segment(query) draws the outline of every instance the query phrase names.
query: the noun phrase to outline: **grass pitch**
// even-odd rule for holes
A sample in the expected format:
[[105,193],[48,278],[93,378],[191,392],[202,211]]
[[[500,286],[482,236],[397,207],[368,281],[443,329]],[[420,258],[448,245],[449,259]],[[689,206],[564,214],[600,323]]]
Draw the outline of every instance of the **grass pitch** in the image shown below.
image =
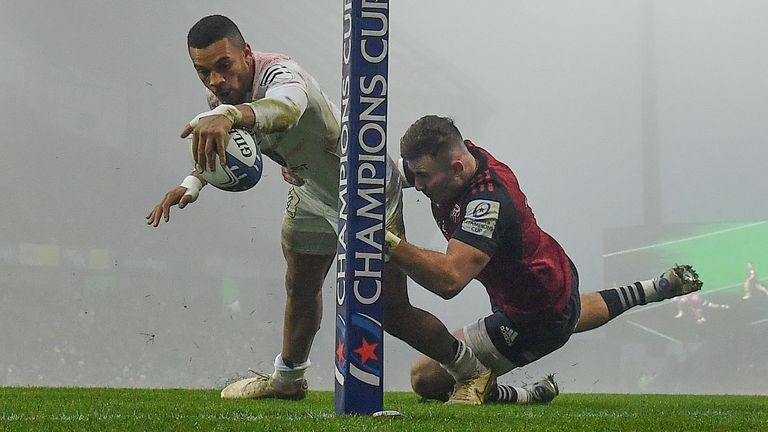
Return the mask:
[[306,400],[297,402],[271,400],[261,401],[221,401],[217,390],[173,390],[74,388],[0,388],[0,431],[73,431],[77,430],[166,431],[383,431],[600,431],[768,431],[768,396],[619,395],[609,394],[564,394],[548,405],[488,405],[477,407],[450,407],[437,403],[423,403],[412,393],[386,393],[384,408],[398,410],[404,414],[404,418],[334,416],[332,392],[311,392]]

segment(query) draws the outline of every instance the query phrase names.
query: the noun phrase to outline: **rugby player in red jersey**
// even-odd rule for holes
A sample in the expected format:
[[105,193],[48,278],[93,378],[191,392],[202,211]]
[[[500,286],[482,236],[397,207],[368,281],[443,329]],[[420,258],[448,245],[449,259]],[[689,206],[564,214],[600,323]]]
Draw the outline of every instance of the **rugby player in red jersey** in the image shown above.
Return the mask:
[[407,182],[430,198],[434,219],[448,242],[446,252],[435,252],[412,245],[391,232],[387,233],[388,258],[421,286],[445,299],[453,298],[473,279],[480,281],[490,297],[492,310],[489,315],[469,324],[455,333],[465,350],[473,352],[481,364],[472,379],[459,382],[437,361],[423,356],[411,368],[412,387],[421,397],[444,400],[452,393],[452,401],[548,402],[560,392],[551,376],[526,389],[497,385],[495,378],[513,369],[530,363],[556,350],[565,344],[573,333],[599,327],[632,307],[662,300],[699,290],[702,284],[694,270],[688,265],[678,265],[656,278],[602,291],[579,294],[577,268],[556,240],[540,228],[512,170],[485,150],[464,139],[450,118],[426,116],[412,124],[401,139],[401,173]]

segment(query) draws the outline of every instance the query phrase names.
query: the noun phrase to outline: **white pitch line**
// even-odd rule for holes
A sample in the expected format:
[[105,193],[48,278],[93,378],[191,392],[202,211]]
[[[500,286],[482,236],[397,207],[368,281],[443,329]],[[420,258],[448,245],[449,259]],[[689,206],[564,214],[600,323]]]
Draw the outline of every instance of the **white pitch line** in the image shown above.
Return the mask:
[[760,324],[766,322],[768,322],[768,318],[760,320],[751,323],[750,325],[755,325]]
[[666,335],[650,328],[629,320],[626,321],[626,322],[637,327],[650,333],[658,336],[668,340],[679,344],[682,343],[681,341]]
[[704,238],[729,232],[753,227],[768,223],[768,221],[762,221],[739,226],[704,234],[670,241],[653,244],[636,248],[634,248],[603,254],[602,257],[604,258],[640,251],[684,242]]

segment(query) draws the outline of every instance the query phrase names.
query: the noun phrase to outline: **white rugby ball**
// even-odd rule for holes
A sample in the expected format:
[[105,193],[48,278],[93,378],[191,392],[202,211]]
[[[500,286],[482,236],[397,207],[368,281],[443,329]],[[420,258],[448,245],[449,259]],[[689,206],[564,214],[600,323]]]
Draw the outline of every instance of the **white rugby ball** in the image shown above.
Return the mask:
[[[202,177],[210,184],[222,190],[234,192],[248,190],[258,183],[262,174],[262,156],[258,144],[250,132],[244,129],[232,128],[228,134],[226,149],[226,166],[220,166],[218,156],[216,156],[216,169],[212,171],[207,167],[202,173]],[[190,140],[190,151],[192,150]]]

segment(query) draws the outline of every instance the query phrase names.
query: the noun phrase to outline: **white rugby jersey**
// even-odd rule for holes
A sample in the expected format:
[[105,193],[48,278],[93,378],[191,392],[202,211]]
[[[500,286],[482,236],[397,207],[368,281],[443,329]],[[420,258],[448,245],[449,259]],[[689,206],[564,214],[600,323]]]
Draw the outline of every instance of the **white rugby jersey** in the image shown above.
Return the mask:
[[[256,132],[256,136],[263,154],[269,157],[279,164],[288,168],[306,182],[303,186],[295,188],[300,190],[305,205],[319,214],[326,214],[329,210],[336,211],[339,197],[339,175],[340,153],[339,147],[340,127],[340,111],[321,90],[315,79],[285,55],[253,52],[256,59],[255,75],[250,100],[255,101],[270,97],[270,93],[286,86],[299,87],[307,94],[307,106],[297,125],[285,132],[271,133]],[[399,175],[393,162],[388,157],[387,164],[387,206],[389,215],[399,202],[400,188]],[[212,108],[220,104],[217,98],[209,91],[208,98],[209,104]]]

